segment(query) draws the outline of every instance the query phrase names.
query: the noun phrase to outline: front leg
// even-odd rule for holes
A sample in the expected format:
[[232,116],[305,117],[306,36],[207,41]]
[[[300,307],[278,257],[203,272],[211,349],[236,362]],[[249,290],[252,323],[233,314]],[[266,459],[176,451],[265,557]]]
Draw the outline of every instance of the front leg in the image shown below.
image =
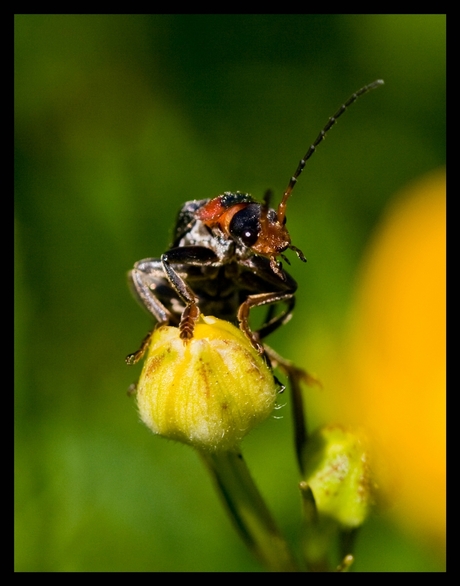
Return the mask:
[[193,337],[195,324],[200,314],[197,303],[198,301],[192,290],[185,281],[173,268],[170,263],[171,261],[171,256],[168,252],[162,255],[161,260],[167,278],[174,290],[185,305],[185,309],[182,313],[179,325],[180,335],[180,339],[188,340]]
[[218,258],[212,250],[205,247],[197,246],[176,247],[161,256],[162,267],[172,289],[185,305],[179,324],[180,336],[183,340],[190,340],[193,336],[195,324],[199,316],[198,299],[190,287],[185,280],[173,266],[178,265],[182,270],[179,272],[186,273],[186,267],[196,266],[203,267],[210,266],[217,262]]
[[[164,288],[169,286],[165,279],[164,269],[160,259],[145,259],[136,263],[128,275],[131,290],[141,305],[155,318],[159,325],[166,325],[172,320],[172,314],[159,299],[159,296],[168,301],[167,290]],[[163,291],[163,295],[159,295],[159,291]]]
[[[260,339],[290,319],[293,306],[295,301],[293,292],[270,292],[258,294],[249,295],[245,301],[240,305],[237,316],[241,329],[249,339],[253,345],[260,354],[264,354],[264,348],[260,341]],[[248,322],[249,314],[251,308],[271,304],[279,303],[280,302],[286,302],[288,305],[287,309],[264,325],[259,331],[253,332],[250,327]]]
[[[166,325],[170,323],[179,322],[180,335],[182,339],[187,340],[193,338],[194,325],[199,316],[198,301],[192,290],[179,273],[186,274],[189,266],[210,266],[218,261],[216,254],[208,248],[197,246],[176,247],[162,255],[161,259],[145,259],[136,263],[129,275],[132,291],[139,301],[157,321],[159,325]],[[144,339],[138,351],[127,356],[126,360],[127,364],[133,364],[140,360],[148,347],[153,331],[152,329]],[[185,306],[179,321],[177,297]],[[161,298],[170,306],[169,310],[158,297],[159,290]],[[172,265],[179,265],[180,271],[175,270]]]
[[[163,304],[158,298],[155,293],[158,286],[165,285],[164,272],[161,263],[158,259],[145,259],[136,263],[133,269],[129,272],[128,276],[131,290],[140,303],[150,314],[154,316],[159,325],[165,325],[169,323],[172,318],[172,314]],[[139,348],[136,352],[128,355],[125,360],[127,364],[131,365],[137,363],[143,356],[149,345],[154,329],[151,329],[143,339]]]
[[[295,293],[298,285],[289,274],[280,267],[282,274],[281,278],[272,271],[270,259],[255,255],[247,259],[240,261],[240,265],[246,268],[239,277],[240,287],[250,293],[240,306],[237,316],[242,330],[250,340],[259,353],[263,353],[263,347],[260,341],[290,319],[295,303]],[[248,320],[251,307],[269,305],[269,311],[265,322],[255,333],[251,330]],[[275,304],[283,302],[287,307],[281,312],[274,316],[273,311]],[[260,291],[260,293],[251,293],[254,291]]]

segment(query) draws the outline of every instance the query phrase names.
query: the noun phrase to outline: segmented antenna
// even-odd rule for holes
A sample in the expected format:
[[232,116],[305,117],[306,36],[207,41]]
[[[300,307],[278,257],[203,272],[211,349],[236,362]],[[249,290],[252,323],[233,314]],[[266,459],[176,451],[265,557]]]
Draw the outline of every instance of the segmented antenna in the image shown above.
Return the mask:
[[326,136],[327,132],[334,126],[340,116],[362,95],[384,84],[383,80],[379,79],[363,87],[356,92],[343,104],[340,107],[334,115],[330,117],[327,123],[321,131],[315,141],[309,148],[305,155],[300,161],[296,171],[290,180],[288,186],[285,191],[281,202],[278,207],[277,213],[278,221],[282,224],[285,218],[287,201],[291,194],[297,182],[299,176],[302,172],[308,159],[312,156],[318,146]]

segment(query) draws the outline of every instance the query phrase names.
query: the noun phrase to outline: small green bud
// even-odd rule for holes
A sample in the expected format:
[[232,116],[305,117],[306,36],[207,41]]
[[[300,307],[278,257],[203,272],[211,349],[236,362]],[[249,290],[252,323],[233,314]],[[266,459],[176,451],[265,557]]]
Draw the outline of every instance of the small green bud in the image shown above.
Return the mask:
[[239,329],[228,322],[209,316],[202,316],[195,326],[193,338],[185,341],[179,337],[179,328],[166,326],[160,327],[153,334],[148,353],[137,388],[137,401],[141,419],[153,432],[164,437],[187,443],[199,449],[215,451],[236,449],[243,437],[255,426],[270,415],[274,407],[278,389],[272,372],[244,334]]
[[372,499],[371,484],[367,452],[365,448],[363,439],[358,435],[339,426],[330,425],[320,429],[309,438],[304,453],[305,473],[304,480],[311,489],[318,514],[334,520],[344,529],[353,529],[359,527],[367,517]]

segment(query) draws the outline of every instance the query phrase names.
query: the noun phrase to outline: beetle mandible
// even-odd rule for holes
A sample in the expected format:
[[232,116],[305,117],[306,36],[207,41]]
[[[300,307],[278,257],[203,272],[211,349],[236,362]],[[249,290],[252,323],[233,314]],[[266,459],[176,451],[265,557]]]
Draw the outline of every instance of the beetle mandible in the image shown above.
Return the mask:
[[[261,204],[256,201],[248,194],[240,192],[225,192],[215,198],[189,201],[184,204],[178,215],[171,247],[159,258],[147,258],[137,262],[129,273],[129,281],[135,296],[156,320],[158,325],[170,325],[179,327],[181,337],[185,343],[193,337],[194,326],[200,312],[237,324],[261,355],[269,349],[262,344],[264,338],[290,319],[294,307],[297,284],[276,258],[281,258],[290,264],[284,253],[287,249],[293,250],[301,261],[307,262],[301,250],[294,246],[286,226],[286,208],[288,200],[306,163],[340,116],[362,95],[383,84],[383,80],[376,80],[355,92],[328,121],[299,163],[276,210],[270,207],[271,192],[267,191]],[[266,305],[270,307],[264,323],[256,330],[252,330],[249,324],[250,309]],[[144,339],[139,350],[125,358],[128,364],[134,364],[142,357],[150,341],[153,329]],[[285,308],[276,315],[272,309],[282,302]],[[269,354],[279,362],[280,358],[270,349]]]

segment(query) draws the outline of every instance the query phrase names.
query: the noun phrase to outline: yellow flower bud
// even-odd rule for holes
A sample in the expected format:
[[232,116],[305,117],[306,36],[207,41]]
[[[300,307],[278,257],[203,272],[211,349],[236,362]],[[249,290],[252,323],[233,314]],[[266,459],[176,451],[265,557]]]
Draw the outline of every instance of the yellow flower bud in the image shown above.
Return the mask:
[[257,424],[268,417],[274,408],[278,389],[272,373],[264,361],[240,330],[228,322],[208,316],[202,316],[195,327],[193,339],[185,341],[179,337],[179,328],[164,326],[155,330],[137,388],[137,401],[141,419],[153,432],[164,437],[190,444],[199,449],[215,451],[235,449],[244,436]]
[[309,438],[304,452],[305,470],[305,481],[312,491],[318,513],[336,521],[342,528],[353,529],[358,527],[364,522],[368,515],[372,501],[372,485],[369,468],[368,455],[363,439],[356,434],[339,426],[329,425],[318,430]]

